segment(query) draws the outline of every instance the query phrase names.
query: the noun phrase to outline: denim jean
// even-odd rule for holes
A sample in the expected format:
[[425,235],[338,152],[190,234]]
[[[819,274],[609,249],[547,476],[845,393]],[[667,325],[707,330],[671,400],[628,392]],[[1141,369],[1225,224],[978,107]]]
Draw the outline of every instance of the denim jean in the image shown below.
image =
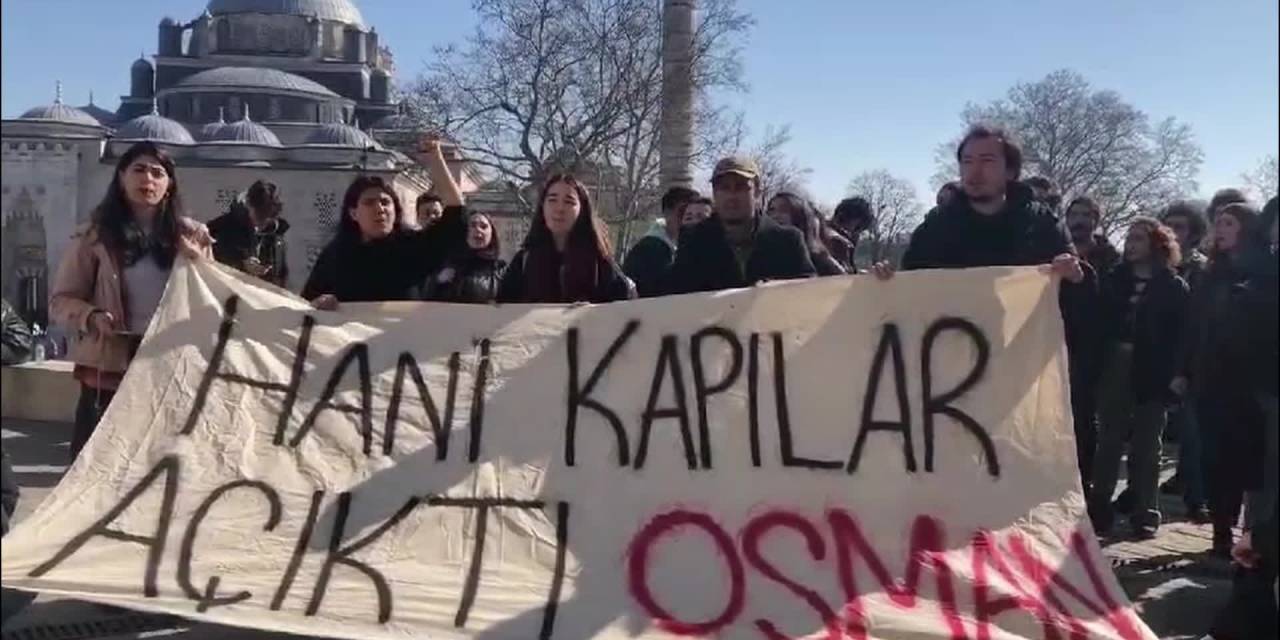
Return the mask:
[[1130,381],[1133,359],[1131,349],[1116,348],[1109,356],[1099,387],[1098,404],[1100,427],[1097,450],[1094,461],[1092,507],[1094,511],[1111,511],[1110,502],[1117,484],[1120,467],[1127,447],[1128,485],[1134,494],[1134,507],[1129,519],[1133,526],[1158,527],[1161,523],[1158,499],[1158,479],[1160,470],[1161,440],[1166,421],[1164,404],[1158,401],[1137,402]]
[[1204,507],[1206,502],[1206,491],[1204,482],[1204,461],[1200,428],[1195,409],[1191,402],[1182,405],[1170,415],[1170,426],[1178,433],[1179,456],[1176,473],[1184,488],[1184,502],[1189,508]]

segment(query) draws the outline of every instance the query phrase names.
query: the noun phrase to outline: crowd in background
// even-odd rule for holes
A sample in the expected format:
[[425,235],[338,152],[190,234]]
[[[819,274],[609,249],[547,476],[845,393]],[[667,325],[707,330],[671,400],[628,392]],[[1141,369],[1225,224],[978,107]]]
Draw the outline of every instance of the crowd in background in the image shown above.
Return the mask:
[[[709,198],[685,186],[671,189],[660,200],[662,224],[631,247],[620,264],[587,188],[571,174],[553,175],[542,186],[528,235],[509,263],[503,261],[493,219],[468,209],[436,143],[428,143],[424,157],[435,187],[407,215],[392,185],[377,177],[359,176],[343,195],[341,224],[300,290],[317,309],[332,310],[349,301],[426,300],[456,303],[608,303],[635,298],[748,287],[767,281],[864,273],[887,280],[900,270],[1043,265],[1062,280],[1060,303],[1064,320],[1080,476],[1095,531],[1112,535],[1118,515],[1125,516],[1131,535],[1150,539],[1162,524],[1160,491],[1182,495],[1189,520],[1213,525],[1213,553],[1233,557],[1241,569],[1234,609],[1214,631],[1216,638],[1258,637],[1229,625],[1245,618],[1275,629],[1277,416],[1276,199],[1260,210],[1237,190],[1220,190],[1206,209],[1183,201],[1129,223],[1120,250],[1101,231],[1103,209],[1085,193],[1065,205],[1051,180],[1022,177],[1022,153],[1001,129],[974,126],[955,149],[960,179],[939,189],[934,207],[912,235],[900,264],[854,265],[857,242],[876,222],[868,200],[856,197],[840,202],[829,219],[802,195],[785,191],[762,201],[760,169],[751,159],[728,157],[714,167]],[[138,347],[179,252],[214,258],[277,286],[288,287],[283,206],[275,185],[260,180],[207,228],[184,217],[175,166],[163,149],[143,142],[124,155],[91,223],[66,251],[51,290],[50,315],[72,336],[69,354],[83,390],[77,407],[73,457],[88,440]],[[1162,446],[1168,426],[1180,444],[1177,476],[1159,486]],[[1115,496],[1123,462],[1128,489]]]

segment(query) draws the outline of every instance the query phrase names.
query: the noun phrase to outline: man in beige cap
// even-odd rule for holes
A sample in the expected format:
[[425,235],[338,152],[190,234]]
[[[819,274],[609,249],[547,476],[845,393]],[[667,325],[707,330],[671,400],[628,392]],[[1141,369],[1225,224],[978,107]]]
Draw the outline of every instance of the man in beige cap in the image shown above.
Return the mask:
[[711,179],[714,210],[712,216],[681,234],[679,248],[666,282],[667,293],[684,293],[748,287],[763,281],[812,277],[816,272],[799,230],[778,225],[768,217],[759,213],[760,193],[759,167],[753,159],[741,157],[728,157],[717,163]]

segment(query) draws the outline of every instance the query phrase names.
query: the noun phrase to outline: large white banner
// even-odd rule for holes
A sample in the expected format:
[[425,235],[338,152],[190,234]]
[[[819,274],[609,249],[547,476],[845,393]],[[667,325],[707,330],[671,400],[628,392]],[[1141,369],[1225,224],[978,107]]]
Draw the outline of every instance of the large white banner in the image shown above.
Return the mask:
[[342,638],[566,639],[695,636],[734,638],[1150,638],[1100,554],[1085,515],[1075,465],[1057,287],[1035,268],[903,273],[890,282],[848,277],[596,307],[348,305],[330,314],[215,265],[181,263],[145,342],[92,442],[45,504],[4,540],[3,585],[234,625]]

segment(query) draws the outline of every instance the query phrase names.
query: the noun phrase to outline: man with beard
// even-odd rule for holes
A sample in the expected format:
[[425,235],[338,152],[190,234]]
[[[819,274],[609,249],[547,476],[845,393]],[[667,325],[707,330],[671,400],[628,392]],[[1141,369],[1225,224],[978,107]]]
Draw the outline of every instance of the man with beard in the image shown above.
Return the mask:
[[[913,233],[902,263],[903,270],[969,268],[973,267],[1050,265],[1054,274],[1064,279],[1059,301],[1063,315],[1073,391],[1093,389],[1081,376],[1097,376],[1101,337],[1096,321],[1100,305],[1099,285],[1092,269],[1075,255],[1073,246],[1053,215],[1032,197],[1031,189],[1019,181],[1022,164],[1022,150],[1004,131],[979,125],[970,129],[957,148],[956,156],[960,170],[962,191],[927,217]],[[1078,403],[1092,403],[1091,394],[1073,394],[1072,401],[1076,417],[1078,463],[1083,486],[1088,490],[1096,429],[1091,418],[1093,409]],[[893,277],[891,264],[882,261],[871,269],[881,280]]]
[[750,287],[765,281],[814,277],[816,272],[801,232],[795,228],[780,226],[760,210],[761,169],[752,158],[730,157],[716,163],[711,180],[715,213],[709,218],[679,234],[679,246],[665,282],[665,293],[678,294]]
[[1098,231],[1102,211],[1098,203],[1086,195],[1073,200],[1067,208],[1065,221],[1073,244],[1080,257],[1091,265],[1102,280],[1119,262],[1121,257],[1119,252],[1111,243],[1104,234]]

